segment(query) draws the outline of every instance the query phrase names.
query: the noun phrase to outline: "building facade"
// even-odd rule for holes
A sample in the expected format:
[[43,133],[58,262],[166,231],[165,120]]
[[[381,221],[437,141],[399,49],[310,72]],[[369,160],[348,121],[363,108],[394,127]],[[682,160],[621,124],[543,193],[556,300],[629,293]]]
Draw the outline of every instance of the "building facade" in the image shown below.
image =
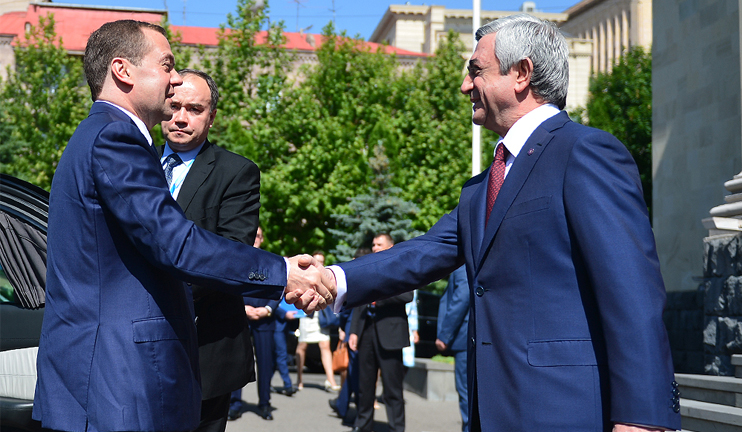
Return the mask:
[[559,26],[567,34],[582,40],[592,41],[591,64],[592,73],[610,71],[613,64],[631,46],[642,46],[647,50],[651,49],[652,41],[652,0],[584,0],[567,9],[568,19]]
[[[450,30],[459,34],[460,39],[464,46],[463,59],[467,59],[473,51],[474,42],[472,35],[472,9],[447,9],[443,6],[390,5],[369,40],[370,42],[383,43],[410,51],[433,54],[442,40]],[[569,65],[570,69],[570,82],[566,109],[569,110],[586,105],[591,65],[592,46],[590,40],[570,37],[568,40],[570,51]],[[502,17],[526,11],[537,17],[562,25],[568,20],[568,13],[543,13],[537,11],[533,2],[525,2],[519,11],[481,11],[480,17],[482,25]],[[466,64],[462,59],[462,70]]]

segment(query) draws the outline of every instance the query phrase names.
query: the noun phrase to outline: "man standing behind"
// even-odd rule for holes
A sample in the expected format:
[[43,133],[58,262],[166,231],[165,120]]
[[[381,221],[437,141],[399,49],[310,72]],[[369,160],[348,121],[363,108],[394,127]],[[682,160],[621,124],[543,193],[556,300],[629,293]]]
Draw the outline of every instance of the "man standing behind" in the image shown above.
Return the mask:
[[637,167],[626,147],[610,134],[572,122],[564,110],[568,86],[568,44],[555,25],[523,13],[494,20],[476,31],[478,41],[460,90],[472,101],[472,121],[500,135],[491,167],[468,181],[462,189],[458,206],[438,221],[426,234],[387,250],[333,267],[338,283],[338,305],[352,307],[414,289],[438,279],[466,263],[471,298],[468,350],[469,423],[471,431],[626,431],[680,429],[679,401],[667,336],[662,316],[666,295]]
[[184,431],[199,426],[201,394],[198,366],[198,350],[192,296],[182,281],[217,288],[233,294],[279,299],[284,292],[286,300],[308,310],[321,309],[335,294],[324,287],[331,285],[308,255],[287,259],[216,235],[188,221],[171,195],[148,130],[173,116],[171,97],[182,81],[174,67],[174,58],[162,27],[147,23],[128,20],[107,23],[90,35],[84,55],[84,69],[94,102],[89,117],[78,126],[59,161],[51,187],[48,235],[46,302],[37,361],[38,376],[33,415],[47,429],[70,431]]
[[453,353],[455,364],[455,384],[459,399],[459,404],[462,420],[462,430],[467,432],[468,424],[467,364],[467,334],[468,330],[470,294],[465,265],[456,270],[450,275],[447,287],[440,300],[437,327],[437,338],[435,342],[436,348],[443,353]]
[[[405,304],[413,300],[413,292],[407,292],[394,297],[357,308],[353,313],[350,337],[348,343],[350,350],[357,350],[359,374],[358,403],[354,432],[371,432],[373,424],[374,406],[376,390],[377,373],[380,369],[383,389],[383,399],[386,407],[388,423],[390,432],[403,432],[405,428],[405,414],[403,392],[403,383],[405,372],[401,349],[410,345],[409,330]],[[383,233],[377,235],[373,240],[372,252],[377,253],[391,248],[395,244],[389,234]]]
[[[183,84],[175,88],[171,106],[173,110],[172,118],[160,124],[166,143],[160,148],[162,168],[167,168],[167,161],[177,155],[180,162],[172,169],[170,191],[188,218],[198,226],[226,238],[246,244],[253,244],[258,227],[260,200],[260,173],[258,167],[250,160],[212,144],[207,137],[216,115],[219,93],[214,80],[204,72],[191,69],[179,70]],[[231,391],[241,388],[254,378],[254,361],[249,329],[246,324],[242,297],[197,285],[192,285],[198,342],[202,392],[201,417],[198,432],[223,432],[226,426]]]

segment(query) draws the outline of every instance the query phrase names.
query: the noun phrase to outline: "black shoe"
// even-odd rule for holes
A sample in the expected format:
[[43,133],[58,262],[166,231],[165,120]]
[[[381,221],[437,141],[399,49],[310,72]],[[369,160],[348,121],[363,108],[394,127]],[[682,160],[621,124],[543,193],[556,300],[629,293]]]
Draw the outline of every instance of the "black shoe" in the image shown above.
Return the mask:
[[228,412],[227,420],[235,420],[241,417],[243,415],[242,414],[241,410],[237,409],[232,409],[230,408]]
[[291,396],[297,392],[297,390],[292,387],[285,387],[283,388],[275,389],[276,393],[282,394],[287,396]]
[[342,423],[341,421],[342,426],[351,427],[353,427],[355,423],[355,418],[351,419],[349,419],[343,418]]
[[271,410],[270,406],[261,406],[263,407],[259,407],[259,413],[260,417],[266,420],[273,420],[273,417],[271,413]]

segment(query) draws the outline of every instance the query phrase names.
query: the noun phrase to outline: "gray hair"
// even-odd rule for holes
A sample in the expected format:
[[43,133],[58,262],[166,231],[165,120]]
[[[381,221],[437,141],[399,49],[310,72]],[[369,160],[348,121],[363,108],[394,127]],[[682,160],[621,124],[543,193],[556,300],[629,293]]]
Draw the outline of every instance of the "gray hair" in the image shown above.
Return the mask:
[[555,104],[560,109],[565,108],[569,79],[568,57],[569,53],[567,42],[559,30],[553,23],[541,20],[528,14],[517,14],[497,19],[487,24],[478,29],[476,33],[477,42],[486,35],[497,32],[495,47],[495,55],[500,63],[500,70],[502,75],[508,74],[513,66],[522,60],[530,59],[534,65],[530,84],[535,94],[548,102]]
[[199,77],[205,80],[210,91],[210,111],[214,112],[213,111],[217,109],[217,106],[220,96],[218,89],[214,80],[206,73],[202,71],[194,69],[185,68],[178,71],[178,74],[182,77],[189,75],[194,75]]

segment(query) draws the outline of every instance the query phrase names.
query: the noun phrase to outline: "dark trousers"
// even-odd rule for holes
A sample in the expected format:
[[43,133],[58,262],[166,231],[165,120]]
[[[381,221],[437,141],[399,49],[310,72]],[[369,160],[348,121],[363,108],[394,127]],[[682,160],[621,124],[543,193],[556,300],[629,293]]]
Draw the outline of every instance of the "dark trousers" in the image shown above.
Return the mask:
[[343,418],[345,418],[347,413],[351,397],[355,396],[357,405],[359,381],[358,353],[349,349],[348,348],[349,357],[347,377],[338,395],[337,402],[338,414]]
[[274,369],[273,357],[274,347],[274,339],[273,330],[267,331],[254,331],[252,333],[256,359],[258,396],[259,401],[258,406],[266,406],[270,405],[270,383]]
[[284,330],[276,330],[273,332],[274,336],[274,352],[275,368],[277,369],[286,389],[292,388],[292,382],[289,374],[288,363],[289,357],[287,351],[286,335]]
[[193,432],[224,432],[226,428],[228,411],[230,400],[230,394],[228,393],[224,395],[202,401],[201,408],[201,417],[199,425]]
[[359,380],[359,393],[358,414],[356,418],[355,426],[364,432],[371,432],[373,425],[374,403],[377,374],[377,370],[381,369],[381,377],[383,388],[383,395],[390,432],[403,432],[405,428],[405,418],[403,392],[404,368],[401,349],[393,350],[384,350],[379,344],[376,326],[372,324],[365,327],[360,338],[358,350]]
[[455,361],[455,384],[459,399],[459,406],[462,419],[462,430],[466,432],[468,425],[468,401],[467,378],[467,350],[462,350],[453,352]]

